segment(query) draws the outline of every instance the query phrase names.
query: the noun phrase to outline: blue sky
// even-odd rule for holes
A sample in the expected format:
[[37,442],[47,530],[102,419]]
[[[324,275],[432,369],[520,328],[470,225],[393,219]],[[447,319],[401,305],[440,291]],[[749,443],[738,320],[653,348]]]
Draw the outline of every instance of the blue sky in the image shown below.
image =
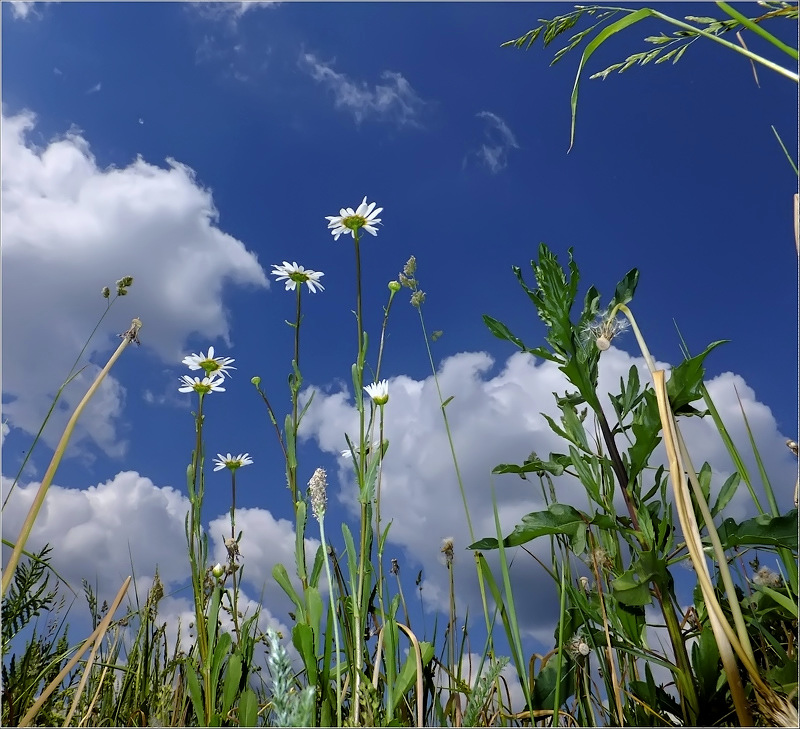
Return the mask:
[[[3,4],[3,346],[4,493],[64,376],[104,306],[99,290],[124,275],[136,277],[129,297],[118,302],[88,352],[88,361],[101,367],[134,315],[142,317],[141,348],[126,352],[74,439],[33,540],[53,542],[70,577],[97,576],[103,589],[113,594],[129,569],[128,543],[143,580],[158,562],[177,586],[183,571],[184,476],[193,440],[192,399],[177,392],[182,356],[211,346],[237,362],[227,393],[208,398],[207,454],[248,451],[256,461],[238,477],[250,598],[256,598],[274,560],[291,560],[290,506],[275,436],[249,380],[257,373],[278,411],[286,412],[294,297],[268,279],[271,265],[288,259],[324,273],[325,292],[304,296],[302,371],[306,383],[319,389],[306,423],[301,480],[323,465],[332,481],[332,516],[342,519],[352,502],[347,463],[336,456],[353,421],[350,367],[355,355],[353,250],[350,238],[332,241],[324,218],[367,197],[384,208],[380,233],[363,241],[366,325],[376,343],[389,282],[415,254],[428,329],[444,331],[432,348],[450,408],[479,536],[491,534],[490,470],[495,464],[560,449],[538,412],[554,412],[552,392],[565,389],[554,370],[515,353],[483,327],[482,313],[501,319],[530,346],[541,345],[544,330],[510,269],[517,264],[526,272],[542,240],[562,258],[572,245],[585,285],[595,284],[607,298],[630,267],[640,268],[640,286],[632,306],[655,358],[668,365],[681,359],[673,318],[695,353],[716,339],[731,339],[707,360],[712,390],[737,437],[744,438],[733,385],[741,395],[785,507],[790,508],[795,467],[783,441],[797,436],[797,259],[792,238],[791,197],[798,183],[769,126],[774,124],[796,158],[797,87],[763,68],[756,87],[749,62],[709,43],[696,42],[679,63],[639,68],[582,84],[575,146],[569,154],[569,98],[579,55],[548,66],[559,44],[524,52],[499,46],[571,5],[511,3],[283,3],[275,5],[136,3]],[[389,432],[385,507],[395,519],[392,546],[409,580],[424,568],[430,608],[442,606],[447,574],[437,555],[442,537],[469,543],[416,313],[403,290],[392,305],[383,374],[390,379]],[[4,537],[12,539],[69,412],[58,412],[5,515]],[[530,485],[510,475],[497,479],[505,529],[542,504]],[[591,73],[646,47],[642,39],[662,27],[643,22],[602,48],[589,65]],[[732,469],[709,424],[689,424],[699,461],[710,460],[720,484]],[[612,389],[631,364],[643,364],[629,334],[604,355],[603,382]],[[226,477],[208,473],[207,521],[223,529],[228,506]],[[550,641],[553,615],[528,613],[526,626],[532,638]],[[662,12],[678,16],[716,14],[713,4],[660,4]],[[461,598],[472,600],[471,557],[463,553]],[[286,602],[270,587],[270,615],[285,623]],[[548,583],[534,567],[520,566],[520,584]],[[73,406],[89,383],[83,379],[65,394]],[[782,62],[758,39],[748,37],[748,47]],[[746,494],[732,502],[733,516],[747,513]],[[773,28],[793,43],[794,28]],[[189,605],[175,598],[176,616]]]

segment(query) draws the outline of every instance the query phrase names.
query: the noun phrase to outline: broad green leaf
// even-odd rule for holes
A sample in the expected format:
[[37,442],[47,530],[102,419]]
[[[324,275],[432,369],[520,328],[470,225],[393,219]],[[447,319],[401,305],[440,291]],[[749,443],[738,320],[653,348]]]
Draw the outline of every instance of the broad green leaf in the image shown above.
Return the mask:
[[223,681],[222,702],[221,713],[225,716],[229,712],[233,705],[237,695],[242,672],[242,662],[240,656],[233,654],[229,657]]
[[[531,696],[534,710],[553,710],[556,692],[557,672],[556,658],[552,658],[536,675]],[[559,696],[559,702],[561,706],[574,694],[575,674],[574,662],[568,659],[563,662]]]
[[321,644],[321,618],[323,610],[323,603],[318,589],[309,585],[305,592],[308,620],[314,636],[314,649],[316,653],[320,653],[322,649]]
[[763,514],[738,524],[731,518],[726,519],[719,528],[718,533],[724,549],[728,549],[732,547],[745,545],[752,546],[770,546],[787,548],[796,552],[798,548],[798,522],[797,509],[793,509],[785,515],[774,517],[767,514]]
[[252,689],[246,688],[243,692],[238,704],[239,725],[245,727],[256,727],[258,722],[258,701],[256,696]]
[[[585,548],[586,527],[589,519],[579,511],[566,504],[555,503],[549,505],[547,511],[533,512],[523,517],[521,524],[517,525],[511,535],[505,538],[503,542],[505,547],[512,547],[524,544],[540,536],[554,534],[565,534],[569,539],[574,551],[579,555],[582,551],[581,544]],[[467,547],[471,549],[480,549],[485,550],[498,548],[497,538],[485,538]]]
[[292,642],[300,655],[305,666],[309,685],[316,685],[317,681],[317,659],[314,648],[314,636],[313,631],[306,623],[296,623],[292,630]]
[[655,552],[650,550],[641,550],[636,560],[630,568],[611,583],[613,593],[619,602],[628,605],[647,605],[651,603],[650,581],[665,587],[669,579],[666,564],[666,560]]

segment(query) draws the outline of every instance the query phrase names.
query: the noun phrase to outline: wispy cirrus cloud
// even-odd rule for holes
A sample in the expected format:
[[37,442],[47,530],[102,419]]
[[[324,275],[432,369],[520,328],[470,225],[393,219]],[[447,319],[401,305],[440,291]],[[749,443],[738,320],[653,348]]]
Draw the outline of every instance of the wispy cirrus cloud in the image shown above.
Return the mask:
[[314,53],[302,52],[298,64],[317,82],[321,84],[333,93],[335,107],[351,113],[357,124],[368,119],[395,123],[400,126],[420,126],[419,118],[426,102],[422,100],[409,83],[401,73],[387,70],[382,72],[380,77],[382,82],[371,86],[367,82],[355,80],[333,69],[332,64],[321,61]]
[[282,3],[276,2],[251,0],[232,2],[219,2],[211,0],[203,0],[203,1],[191,3],[191,6],[199,12],[202,16],[211,20],[224,20],[229,22],[235,26],[239,20],[247,13],[254,10],[263,9],[274,8]]
[[494,113],[487,111],[481,111],[475,116],[485,121],[484,134],[484,141],[478,148],[468,152],[464,159],[463,166],[465,167],[470,158],[474,157],[489,169],[492,174],[496,174],[506,168],[508,163],[508,155],[511,150],[520,147],[512,131],[503,119]]
[[[29,0],[12,0],[8,3],[11,7],[12,16],[16,19],[27,19],[39,16],[38,12],[36,10],[36,3]],[[42,3],[37,3],[41,6]]]

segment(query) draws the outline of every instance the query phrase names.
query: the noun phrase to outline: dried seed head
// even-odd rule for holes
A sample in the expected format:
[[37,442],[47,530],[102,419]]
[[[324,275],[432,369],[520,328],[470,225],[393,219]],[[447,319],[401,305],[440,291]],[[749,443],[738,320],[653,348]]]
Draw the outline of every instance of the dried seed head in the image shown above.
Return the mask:
[[761,566],[755,574],[753,578],[753,582],[758,585],[773,588],[779,588],[782,583],[782,579],[780,575],[772,571],[766,566]]
[[451,537],[446,537],[442,542],[441,553],[444,554],[446,563],[449,568],[454,560],[454,539]]

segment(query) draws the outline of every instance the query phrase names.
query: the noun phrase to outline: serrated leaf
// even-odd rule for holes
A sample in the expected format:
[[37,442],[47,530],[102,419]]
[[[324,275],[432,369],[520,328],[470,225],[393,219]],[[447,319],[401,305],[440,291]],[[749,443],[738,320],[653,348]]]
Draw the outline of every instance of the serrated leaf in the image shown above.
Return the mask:
[[686,408],[693,402],[699,400],[702,396],[701,387],[703,383],[704,369],[703,364],[705,359],[711,351],[729,340],[720,340],[712,343],[701,353],[689,359],[685,360],[672,369],[670,377],[666,384],[667,394],[674,414],[690,414],[694,408]]
[[564,468],[561,464],[550,461],[543,461],[537,458],[527,461],[523,465],[509,464],[500,464],[492,469],[492,474],[514,474],[537,473],[541,474],[545,472],[549,473],[555,476],[559,476],[563,474]]
[[490,316],[484,314],[483,317],[484,322],[491,332],[498,338],[512,342],[524,351],[526,348],[523,342],[510,331],[506,325]]

